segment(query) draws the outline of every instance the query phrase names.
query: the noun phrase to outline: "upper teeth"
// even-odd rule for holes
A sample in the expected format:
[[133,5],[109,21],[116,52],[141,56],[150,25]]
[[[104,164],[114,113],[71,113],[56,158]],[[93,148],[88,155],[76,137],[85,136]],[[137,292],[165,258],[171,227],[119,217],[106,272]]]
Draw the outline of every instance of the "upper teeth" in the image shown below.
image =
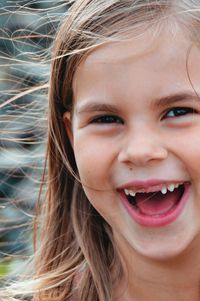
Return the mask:
[[136,194],[137,193],[141,193],[156,192],[161,191],[162,194],[166,194],[167,192],[168,191],[173,192],[175,188],[177,188],[184,183],[172,184],[174,183],[167,185],[162,185],[162,187],[157,189],[156,190],[156,186],[154,187],[152,187],[147,189],[143,189],[135,191],[131,189],[124,189],[124,191],[126,195],[130,195],[134,197]]

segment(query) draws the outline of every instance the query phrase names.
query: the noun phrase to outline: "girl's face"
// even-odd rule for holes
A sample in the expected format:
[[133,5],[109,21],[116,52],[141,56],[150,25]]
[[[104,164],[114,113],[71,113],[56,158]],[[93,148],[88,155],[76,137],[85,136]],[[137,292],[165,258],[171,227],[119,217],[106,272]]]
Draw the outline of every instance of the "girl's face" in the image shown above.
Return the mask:
[[75,75],[73,84],[74,96],[74,113],[72,119],[72,143],[81,180],[86,194],[90,202],[112,227],[115,241],[119,249],[125,253],[129,251],[138,253],[143,256],[158,259],[165,259],[178,255],[192,245],[193,241],[200,239],[200,101],[197,96],[200,91],[200,70],[199,65],[200,51],[180,33],[173,35],[166,31],[156,40],[150,31],[128,42],[114,43],[99,48],[89,55],[85,61],[81,63]]

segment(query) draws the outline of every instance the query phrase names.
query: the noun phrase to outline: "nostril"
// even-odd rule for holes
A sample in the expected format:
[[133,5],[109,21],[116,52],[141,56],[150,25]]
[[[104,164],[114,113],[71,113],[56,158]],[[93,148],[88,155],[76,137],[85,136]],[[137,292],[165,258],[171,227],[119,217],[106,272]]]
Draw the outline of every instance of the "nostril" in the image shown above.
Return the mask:
[[[129,169],[132,170],[132,165],[139,166],[144,166],[150,162],[154,161],[163,160],[167,158],[168,156],[168,149],[160,145],[143,145],[139,145],[133,144],[131,148],[131,146],[125,147],[127,148],[122,149],[118,156],[118,159],[120,163],[124,163],[129,164]],[[130,166],[131,163],[131,168]]]

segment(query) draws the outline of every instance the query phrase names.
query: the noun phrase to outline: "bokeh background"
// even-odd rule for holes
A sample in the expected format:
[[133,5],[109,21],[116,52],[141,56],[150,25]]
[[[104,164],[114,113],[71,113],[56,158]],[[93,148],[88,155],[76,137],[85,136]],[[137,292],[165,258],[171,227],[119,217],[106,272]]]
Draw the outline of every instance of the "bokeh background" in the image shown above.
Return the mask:
[[43,171],[46,136],[47,100],[47,89],[45,84],[48,83],[50,68],[50,59],[53,40],[57,29],[68,8],[68,1],[26,0],[11,1],[7,0],[0,0],[0,279],[2,279],[33,252],[32,241],[32,228],[36,204]]

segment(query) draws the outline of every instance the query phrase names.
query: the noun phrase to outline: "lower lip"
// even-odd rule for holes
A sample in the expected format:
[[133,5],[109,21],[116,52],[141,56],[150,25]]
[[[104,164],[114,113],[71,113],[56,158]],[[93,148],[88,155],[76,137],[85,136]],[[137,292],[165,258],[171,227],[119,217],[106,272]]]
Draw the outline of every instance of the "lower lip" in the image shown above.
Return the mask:
[[184,192],[180,200],[177,205],[176,205],[169,211],[165,214],[155,216],[151,216],[143,214],[138,211],[136,211],[133,207],[128,201],[125,196],[124,193],[121,193],[122,198],[122,202],[126,209],[130,215],[134,220],[134,221],[143,226],[148,227],[160,227],[165,226],[171,223],[177,219],[179,217],[183,210],[189,198],[190,193],[191,189],[190,187],[191,185],[187,183],[188,184],[184,184]]

